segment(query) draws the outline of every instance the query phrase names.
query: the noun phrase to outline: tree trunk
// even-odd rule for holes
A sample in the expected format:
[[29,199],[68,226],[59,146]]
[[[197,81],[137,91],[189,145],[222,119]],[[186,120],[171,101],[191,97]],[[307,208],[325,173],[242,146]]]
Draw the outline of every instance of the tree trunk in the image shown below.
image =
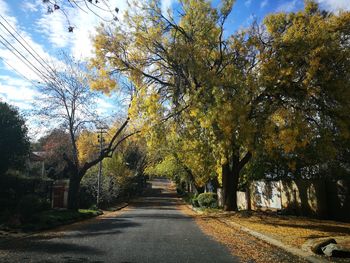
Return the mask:
[[201,187],[196,184],[194,176],[190,168],[188,168],[185,164],[184,167],[188,175],[189,182],[192,183],[193,189],[194,187],[194,192],[197,194],[203,193],[204,191],[204,187]]
[[236,196],[237,184],[235,187],[235,179],[231,169],[229,163],[226,163],[222,165],[222,178],[223,194],[223,198],[224,210],[227,211],[233,211],[237,210],[237,200]]
[[237,199],[238,183],[239,183],[240,171],[239,167],[234,167],[232,171],[231,172],[233,179],[232,190],[233,194],[233,201],[232,199],[233,205],[233,211],[237,211],[238,210]]
[[224,210],[227,211],[236,211],[238,210],[237,203],[237,193],[239,178],[239,174],[240,170],[238,169],[231,169],[228,164],[224,164],[222,167],[222,180],[223,190],[224,206]]
[[72,174],[69,181],[68,200],[68,209],[77,210],[79,209],[80,189],[80,182],[81,180],[79,175],[77,174]]
[[216,177],[214,178],[210,181],[212,185],[213,189],[213,192],[216,193],[218,188],[220,187],[218,180],[218,178]]
[[195,188],[198,195],[199,194],[204,193],[205,189],[204,186],[200,187],[198,186],[194,183]]
[[222,165],[222,176],[223,194],[223,198],[224,198],[223,202],[225,211],[238,211],[237,200],[237,192],[239,180],[240,172],[244,166],[251,158],[251,153],[247,152],[245,156],[240,160],[238,156],[233,156],[232,161],[232,167],[229,162]]

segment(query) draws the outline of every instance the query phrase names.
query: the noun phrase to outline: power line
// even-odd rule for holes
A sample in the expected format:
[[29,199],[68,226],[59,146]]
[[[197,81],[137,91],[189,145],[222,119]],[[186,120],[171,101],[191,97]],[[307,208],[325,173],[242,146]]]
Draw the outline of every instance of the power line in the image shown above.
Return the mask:
[[[6,19],[5,17],[0,14],[0,16],[13,31],[19,36],[20,40],[9,30],[9,28],[0,21],[0,24],[25,50],[27,52],[44,68],[41,70],[36,66],[15,47],[6,39],[0,35],[0,37],[8,44],[5,44],[0,38],[0,43],[19,59],[45,83],[54,86],[60,90],[55,91],[60,93],[65,91],[72,95],[71,92],[61,80],[57,73],[38,53],[19,33]],[[24,44],[20,41],[23,40]],[[33,55],[34,52],[37,56]],[[18,54],[13,51],[15,50]],[[3,32],[5,30],[1,29]],[[32,50],[33,52],[29,51]]]
[[[47,73],[48,74],[45,74],[35,66],[34,66],[32,62],[30,61],[25,57],[10,43],[4,37],[0,36],[2,38],[19,54],[20,54],[22,58],[21,58],[16,54],[5,44],[1,41],[2,44],[8,49],[18,58],[23,62],[34,72],[46,83],[52,83],[51,80],[53,80],[56,86],[59,86],[65,90],[69,92],[69,91],[58,79],[57,73],[55,71],[35,50],[11,25],[2,15],[0,15],[1,17],[11,28],[25,43],[42,61],[40,61],[11,31],[0,21],[0,24],[4,27],[19,44],[41,65]],[[29,63],[37,72],[34,71],[28,64]],[[47,66],[47,68],[43,64],[44,62]]]
[[[18,32],[15,28],[13,28],[11,24],[0,14],[0,16],[9,26],[24,42],[37,56],[35,56],[19,39],[3,24],[0,20],[0,25],[5,28],[7,32],[9,32],[14,39],[34,58],[43,68],[47,73],[48,75],[44,74],[40,71],[44,76],[45,78],[49,78],[53,79],[57,84],[58,82],[56,78],[56,73],[52,68],[35,50]],[[37,58],[40,57],[41,61]],[[45,83],[48,80],[44,80]],[[42,64],[44,63],[45,65]]]
[[[51,67],[35,50],[18,32],[0,13],[0,16],[13,31],[20,37],[23,41],[37,56],[37,57],[33,55],[33,53],[19,40],[18,39],[0,20],[0,25],[5,28],[7,32],[9,32],[14,39],[23,47],[24,47],[29,54],[42,66],[43,66],[44,69],[45,67],[42,63],[42,62],[46,64],[53,72],[54,74],[54,70]],[[41,60],[40,62],[38,58],[38,56]],[[50,72],[49,73],[50,75]]]
[[[44,77],[43,81],[47,76],[40,70],[30,61],[15,47],[5,38],[1,35],[0,36],[7,44],[6,45],[3,41],[2,43],[5,47],[6,48],[12,53],[23,62],[24,62],[24,60],[32,66],[31,70],[37,74],[40,78]],[[13,50],[14,50],[21,56],[16,55]],[[36,72],[32,69],[34,68],[37,72]],[[11,47],[10,49],[8,46],[8,45]],[[28,64],[26,64],[29,68]],[[4,32],[3,29],[2,31]]]
[[31,83],[36,87],[37,87],[37,84],[28,78],[18,71],[12,66],[2,57],[0,55],[0,60],[1,60],[9,67],[13,70],[21,77],[25,80]]
[[[3,37],[0,35],[1,38],[13,48],[14,49],[9,48],[0,38],[0,43],[6,48],[14,55],[20,60],[31,70],[38,76],[39,76],[40,79],[45,80],[43,79],[42,79],[42,75],[43,75],[40,70],[36,67],[21,54],[16,48]],[[12,50],[14,50],[19,54],[17,54]],[[37,72],[35,71],[36,69],[37,71]],[[28,65],[29,64],[31,65]]]
[[[54,90],[60,94],[63,92],[62,88],[68,92],[70,93],[70,91],[63,85],[58,81],[55,78],[53,84],[52,81],[48,80],[49,78],[44,74],[26,58],[25,58],[21,52],[20,52],[10,43],[3,37],[0,35],[1,38],[5,40],[5,42],[9,44],[18,54],[17,54],[0,39],[0,43],[6,48],[14,55],[20,60],[32,71],[45,83],[48,85],[53,85],[59,89],[60,90]],[[27,64],[29,63],[30,65]]]
[[[101,182],[102,180],[102,159],[99,163],[99,167],[97,181],[97,207],[99,207],[100,203]],[[97,127],[99,133],[98,138],[100,149],[100,155],[102,155],[103,145],[104,141],[103,134],[106,133],[107,133],[105,129],[107,128],[100,126],[102,127]]]

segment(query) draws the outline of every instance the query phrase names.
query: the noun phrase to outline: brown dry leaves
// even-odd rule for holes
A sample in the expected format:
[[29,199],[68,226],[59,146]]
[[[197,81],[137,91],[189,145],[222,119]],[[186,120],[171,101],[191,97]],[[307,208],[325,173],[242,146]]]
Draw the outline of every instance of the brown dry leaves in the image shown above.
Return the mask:
[[307,240],[313,238],[344,236],[350,236],[350,224],[333,221],[312,219],[303,217],[270,215],[265,213],[253,213],[249,215],[241,213],[230,214],[226,219],[244,226],[255,231],[268,235],[289,245],[299,247]]
[[227,246],[231,253],[239,258],[241,262],[257,263],[288,262],[306,262],[306,261],[289,254],[284,251],[254,237],[244,232],[229,226],[213,217],[206,215],[199,215],[194,212],[185,205],[181,205],[180,208],[183,212],[194,217],[198,225],[204,233],[212,237],[219,242]]

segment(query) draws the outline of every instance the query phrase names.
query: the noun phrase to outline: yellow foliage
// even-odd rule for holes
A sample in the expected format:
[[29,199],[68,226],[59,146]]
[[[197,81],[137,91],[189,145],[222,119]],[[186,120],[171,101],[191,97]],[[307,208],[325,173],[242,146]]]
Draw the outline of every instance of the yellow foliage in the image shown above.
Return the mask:
[[[128,113],[134,125],[141,128],[150,154],[163,157],[164,161],[170,163],[169,156],[186,165],[193,173],[198,184],[202,184],[209,179],[211,173],[221,176],[221,165],[231,161],[233,155],[239,156],[248,151],[266,150],[270,154],[292,155],[305,148],[320,136],[319,122],[329,129],[334,125],[345,138],[349,138],[349,121],[333,121],[333,116],[347,116],[349,112],[348,101],[350,95],[346,60],[350,55],[348,44],[342,40],[348,29],[350,15],[346,13],[325,16],[313,1],[307,1],[304,10],[293,13],[282,12],[268,16],[263,20],[268,32],[263,37],[255,31],[243,31],[226,38],[222,36],[221,19],[230,12],[234,1],[227,0],[223,2],[221,10],[213,7],[209,1],[184,0],[181,5],[182,11],[178,18],[174,19],[175,26],[161,16],[160,0],[135,4],[135,10],[126,14],[124,25],[119,27],[112,33],[100,27],[94,42],[96,55],[91,64],[96,68],[98,76],[92,83],[92,88],[107,91],[117,88],[109,73],[111,68],[116,70],[135,86],[134,97]],[[170,114],[174,114],[173,118],[162,121]],[[294,170],[296,164],[290,163],[290,169]],[[341,62],[341,67],[335,65]],[[261,40],[266,37],[267,42]],[[226,48],[221,49],[223,43]]]
[[83,163],[90,160],[98,155],[99,148],[98,147],[98,141],[97,134],[92,132],[87,131],[83,131],[78,138],[77,143],[78,153],[78,157],[80,162]]

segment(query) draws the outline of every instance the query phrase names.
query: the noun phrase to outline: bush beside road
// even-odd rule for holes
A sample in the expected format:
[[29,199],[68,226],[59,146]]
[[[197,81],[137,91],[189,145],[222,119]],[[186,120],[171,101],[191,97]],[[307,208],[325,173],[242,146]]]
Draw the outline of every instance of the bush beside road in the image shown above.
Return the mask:
[[81,220],[97,216],[102,214],[103,212],[99,210],[79,209],[78,211],[70,210],[59,210],[51,209],[53,210],[48,210],[37,213],[32,216],[26,220],[22,224],[14,225],[10,225],[2,224],[2,231],[12,232],[28,232],[37,231],[41,230],[48,229],[58,226],[72,223]]

